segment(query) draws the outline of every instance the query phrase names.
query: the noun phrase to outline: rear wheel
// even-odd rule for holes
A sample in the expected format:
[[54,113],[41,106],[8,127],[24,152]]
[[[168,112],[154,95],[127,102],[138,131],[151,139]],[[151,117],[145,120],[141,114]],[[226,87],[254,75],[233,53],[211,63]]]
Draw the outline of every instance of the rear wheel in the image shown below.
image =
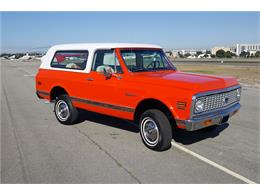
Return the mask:
[[54,107],[54,109],[55,115],[58,121],[63,124],[68,125],[74,124],[77,121],[78,117],[78,109],[73,106],[71,101],[68,95],[59,95],[56,100]]
[[143,143],[149,148],[153,150],[162,151],[167,149],[171,147],[172,133],[172,129],[169,121],[167,117],[164,113],[159,110],[154,109],[150,109],[150,110],[145,111],[141,116],[139,123],[140,133]]

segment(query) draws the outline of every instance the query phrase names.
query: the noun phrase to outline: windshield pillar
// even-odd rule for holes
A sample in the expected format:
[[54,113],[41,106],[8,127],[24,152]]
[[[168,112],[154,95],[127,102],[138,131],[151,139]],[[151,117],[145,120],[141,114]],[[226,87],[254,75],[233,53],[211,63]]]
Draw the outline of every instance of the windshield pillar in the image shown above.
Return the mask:
[[129,71],[124,61],[124,60],[121,55],[120,50],[119,48],[115,48],[115,52],[120,65],[124,73],[124,74],[128,74],[129,72]]

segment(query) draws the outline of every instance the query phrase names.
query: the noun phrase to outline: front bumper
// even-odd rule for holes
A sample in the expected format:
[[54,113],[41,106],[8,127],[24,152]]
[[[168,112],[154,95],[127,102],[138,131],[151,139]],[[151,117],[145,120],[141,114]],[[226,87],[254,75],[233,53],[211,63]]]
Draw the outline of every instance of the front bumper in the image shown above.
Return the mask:
[[177,125],[178,126],[187,130],[190,131],[201,129],[206,127],[215,125],[219,125],[228,121],[228,119],[232,116],[239,110],[241,106],[239,102],[223,110],[218,111],[208,114],[194,117],[194,118],[187,120],[178,120],[176,121]]

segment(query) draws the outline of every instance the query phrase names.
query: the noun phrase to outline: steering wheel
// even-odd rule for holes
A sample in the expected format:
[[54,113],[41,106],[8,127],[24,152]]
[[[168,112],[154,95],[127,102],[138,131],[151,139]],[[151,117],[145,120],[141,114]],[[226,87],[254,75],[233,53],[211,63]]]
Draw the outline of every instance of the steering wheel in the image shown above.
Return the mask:
[[160,62],[158,61],[152,61],[152,62],[148,64],[146,68],[149,69],[151,65],[152,70],[153,69],[154,69],[158,68],[156,66],[157,63],[158,67],[160,66]]

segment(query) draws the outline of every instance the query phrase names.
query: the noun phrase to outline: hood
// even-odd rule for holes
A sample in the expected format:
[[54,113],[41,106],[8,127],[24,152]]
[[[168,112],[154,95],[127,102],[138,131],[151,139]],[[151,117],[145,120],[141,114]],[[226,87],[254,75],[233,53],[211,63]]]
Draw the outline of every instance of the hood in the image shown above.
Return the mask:
[[179,71],[163,71],[159,72],[155,72],[137,73],[137,74],[142,80],[142,82],[146,82],[151,83],[155,85],[163,85],[181,88],[186,89],[191,89],[197,92],[200,92],[220,89],[230,87],[238,84],[237,80],[233,77],[219,76],[203,74],[186,73]]

